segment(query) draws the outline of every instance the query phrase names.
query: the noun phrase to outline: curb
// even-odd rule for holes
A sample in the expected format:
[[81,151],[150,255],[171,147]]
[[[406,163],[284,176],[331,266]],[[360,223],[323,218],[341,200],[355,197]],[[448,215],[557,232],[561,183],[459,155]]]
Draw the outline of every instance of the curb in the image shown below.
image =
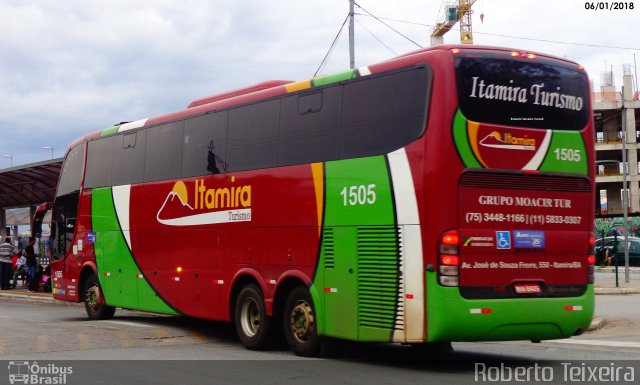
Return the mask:
[[24,300],[32,302],[49,303],[65,303],[62,301],[58,301],[54,299],[52,295],[48,294],[38,294],[36,293],[32,294],[20,293],[16,293],[0,292],[0,298],[11,299]]
[[606,325],[607,321],[603,318],[599,316],[594,316],[590,325],[587,329],[587,331],[594,331],[598,330],[602,328]]
[[621,288],[620,287],[616,288],[595,288],[593,292],[597,295],[621,295],[636,294],[640,293],[640,289],[638,288],[625,287]]

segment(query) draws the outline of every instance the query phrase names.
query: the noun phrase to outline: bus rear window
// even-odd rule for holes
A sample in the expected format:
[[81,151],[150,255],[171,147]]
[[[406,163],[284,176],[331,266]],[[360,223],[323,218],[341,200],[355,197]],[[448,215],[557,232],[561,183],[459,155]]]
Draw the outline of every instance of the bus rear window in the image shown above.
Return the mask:
[[589,118],[588,80],[585,72],[561,62],[543,58],[527,59],[497,58],[493,52],[472,57],[458,56],[454,58],[458,97],[461,110],[467,119],[478,122],[532,128],[567,130],[581,130],[586,126]]

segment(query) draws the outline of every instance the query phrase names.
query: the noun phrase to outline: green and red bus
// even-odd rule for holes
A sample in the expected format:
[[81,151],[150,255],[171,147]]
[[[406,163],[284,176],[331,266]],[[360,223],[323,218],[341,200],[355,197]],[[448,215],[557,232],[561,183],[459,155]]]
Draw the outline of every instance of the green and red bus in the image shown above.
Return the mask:
[[282,331],[294,353],[304,355],[316,354],[322,337],[371,342],[393,342],[419,345],[451,341],[540,340],[567,338],[588,328],[593,315],[594,138],[588,79],[583,67],[567,60],[536,53],[482,46],[440,46],[417,51],[374,65],[297,82],[272,81],[194,101],[184,110],[143,120],[119,124],[76,140],[66,153],[52,213],[52,269],[55,299],[84,303],[90,319],[109,319],[120,308],[233,322],[242,343],[249,349],[266,349],[273,336]]

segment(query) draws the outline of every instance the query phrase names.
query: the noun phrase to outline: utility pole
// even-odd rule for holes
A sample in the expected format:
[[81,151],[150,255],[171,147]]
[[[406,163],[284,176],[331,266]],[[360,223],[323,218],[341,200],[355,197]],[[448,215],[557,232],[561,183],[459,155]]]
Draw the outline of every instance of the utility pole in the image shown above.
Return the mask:
[[350,11],[349,16],[350,20],[349,29],[349,42],[350,62],[350,69],[355,69],[355,59],[354,36],[354,4],[355,0],[350,0]]
[[622,109],[621,113],[622,119],[622,143],[623,177],[623,210],[624,232],[624,251],[625,273],[625,283],[630,283],[629,268],[629,259],[628,238],[629,234],[628,227],[628,195],[629,191],[627,183],[627,174],[628,170],[627,165],[627,153],[626,148],[627,136],[627,132],[625,99],[624,86],[622,88]]

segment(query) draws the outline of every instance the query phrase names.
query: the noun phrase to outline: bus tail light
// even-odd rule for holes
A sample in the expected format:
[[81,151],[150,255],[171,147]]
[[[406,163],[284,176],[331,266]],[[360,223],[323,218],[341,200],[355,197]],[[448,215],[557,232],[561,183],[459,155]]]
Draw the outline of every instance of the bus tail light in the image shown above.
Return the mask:
[[448,230],[442,234],[440,240],[438,248],[439,253],[438,258],[438,282],[444,286],[455,287],[459,286],[459,236],[457,230]]
[[511,50],[510,55],[515,58],[516,57],[524,58],[532,60],[535,60],[537,57],[537,55],[532,53],[522,52],[516,51],[512,51]]
[[596,261],[595,254],[595,238],[592,233],[589,238],[589,245],[587,261],[588,271],[588,284],[593,284],[595,281],[595,265]]

